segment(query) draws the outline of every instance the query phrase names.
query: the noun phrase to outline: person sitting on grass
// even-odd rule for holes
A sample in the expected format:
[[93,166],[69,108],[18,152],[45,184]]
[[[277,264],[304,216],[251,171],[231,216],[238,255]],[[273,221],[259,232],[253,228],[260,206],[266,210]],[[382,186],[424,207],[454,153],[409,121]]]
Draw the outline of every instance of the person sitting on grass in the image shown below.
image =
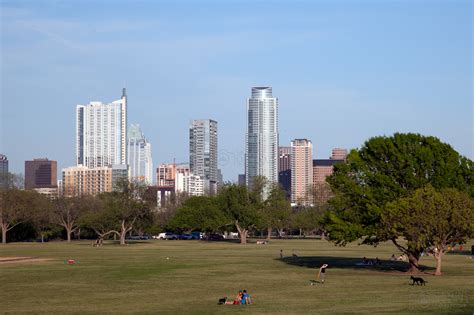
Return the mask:
[[244,288],[241,301],[241,304],[245,305],[252,304],[251,298],[250,296]]
[[236,297],[234,301],[233,302],[234,305],[238,305],[242,304],[242,300],[243,292],[241,291],[240,290]]

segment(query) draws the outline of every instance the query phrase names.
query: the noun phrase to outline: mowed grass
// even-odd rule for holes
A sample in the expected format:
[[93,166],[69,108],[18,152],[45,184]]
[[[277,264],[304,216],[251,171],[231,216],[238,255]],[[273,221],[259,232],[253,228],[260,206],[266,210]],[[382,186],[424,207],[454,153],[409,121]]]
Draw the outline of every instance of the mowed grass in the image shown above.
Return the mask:
[[[387,260],[396,250],[390,243],[382,244],[376,248],[352,244],[346,247],[337,247],[323,240],[272,240],[269,245],[195,241],[144,241],[122,246],[107,242],[102,248],[93,248],[90,241],[67,243],[63,242],[37,243],[16,243],[0,246],[0,257],[11,256],[30,256],[53,259],[45,262],[6,264],[0,264],[0,313],[9,312],[63,313],[67,312],[120,313],[216,314],[223,313],[278,314],[315,313],[358,314],[380,313],[413,314],[472,314],[474,310],[474,260],[463,254],[447,254],[443,263],[444,276],[422,275],[428,282],[426,287],[412,286],[408,275],[402,275],[398,272],[354,266],[364,256]],[[223,296],[234,297],[239,289],[248,289],[255,303],[249,306],[217,305],[218,299]],[[330,264],[324,285],[311,286],[308,281],[315,278],[317,271],[314,267],[325,261]],[[425,256],[420,262],[427,267],[435,267],[434,258]],[[67,258],[79,261],[76,265],[65,265]],[[280,248],[286,258],[280,261]],[[471,242],[464,248],[470,248]],[[292,257],[293,252],[299,257]]]

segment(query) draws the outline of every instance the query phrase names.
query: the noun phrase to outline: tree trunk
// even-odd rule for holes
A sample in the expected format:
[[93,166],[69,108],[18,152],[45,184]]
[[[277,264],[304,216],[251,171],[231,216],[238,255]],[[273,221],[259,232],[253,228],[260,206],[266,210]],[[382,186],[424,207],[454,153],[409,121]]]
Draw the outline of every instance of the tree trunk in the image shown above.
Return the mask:
[[122,231],[121,230],[120,237],[120,245],[124,245],[126,244],[125,241],[126,232]]
[[419,265],[419,259],[420,255],[419,253],[407,252],[406,254],[408,257],[409,262],[410,266],[408,270],[406,271],[409,273],[418,273],[420,272]]
[[442,275],[441,267],[442,265],[442,260],[443,252],[441,251],[437,251],[439,252],[435,254],[436,263],[436,268],[435,275],[438,276]]
[[248,230],[240,227],[239,223],[238,225],[238,220],[237,222],[236,220],[235,225],[239,233],[240,241],[241,244],[246,244],[247,242],[247,236]]
[[299,238],[301,238],[302,234],[302,230],[300,227],[299,232]]
[[72,230],[70,227],[66,227],[67,237],[67,242],[69,243],[71,242],[71,238]]
[[7,233],[7,229],[3,224],[2,226],[2,244],[6,244],[7,242],[6,237]]
[[272,227],[268,227],[267,230],[267,238],[265,239],[269,240],[271,239],[272,229]]
[[243,229],[241,233],[239,233],[240,237],[240,243],[242,244],[246,244],[247,242],[247,235],[248,231],[244,229]]

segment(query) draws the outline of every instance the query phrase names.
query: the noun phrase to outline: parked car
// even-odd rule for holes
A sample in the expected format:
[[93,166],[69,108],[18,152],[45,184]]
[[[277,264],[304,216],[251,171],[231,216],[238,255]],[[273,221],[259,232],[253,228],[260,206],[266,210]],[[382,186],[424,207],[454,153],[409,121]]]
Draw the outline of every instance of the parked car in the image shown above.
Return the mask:
[[177,237],[181,240],[189,240],[193,239],[192,235],[190,234],[181,234]]
[[194,239],[199,240],[203,238],[203,233],[202,233],[198,231],[195,231],[191,233],[192,239]]
[[178,239],[178,237],[177,235],[170,232],[162,232],[164,233],[160,233],[157,237],[153,236],[153,238],[163,240],[174,240]]
[[220,241],[224,240],[224,237],[220,234],[211,234],[206,236],[205,240],[212,241]]

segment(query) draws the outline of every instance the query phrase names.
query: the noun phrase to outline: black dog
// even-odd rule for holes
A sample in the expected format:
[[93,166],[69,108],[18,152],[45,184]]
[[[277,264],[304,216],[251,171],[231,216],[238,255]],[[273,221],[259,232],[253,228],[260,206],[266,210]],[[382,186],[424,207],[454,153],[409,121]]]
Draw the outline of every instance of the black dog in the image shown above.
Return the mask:
[[225,304],[227,300],[227,297],[222,297],[224,298],[220,298],[218,302],[219,305]]
[[426,285],[427,281],[426,281],[420,277],[414,277],[412,276],[409,278],[413,280],[412,284],[413,286],[416,282],[417,285]]

